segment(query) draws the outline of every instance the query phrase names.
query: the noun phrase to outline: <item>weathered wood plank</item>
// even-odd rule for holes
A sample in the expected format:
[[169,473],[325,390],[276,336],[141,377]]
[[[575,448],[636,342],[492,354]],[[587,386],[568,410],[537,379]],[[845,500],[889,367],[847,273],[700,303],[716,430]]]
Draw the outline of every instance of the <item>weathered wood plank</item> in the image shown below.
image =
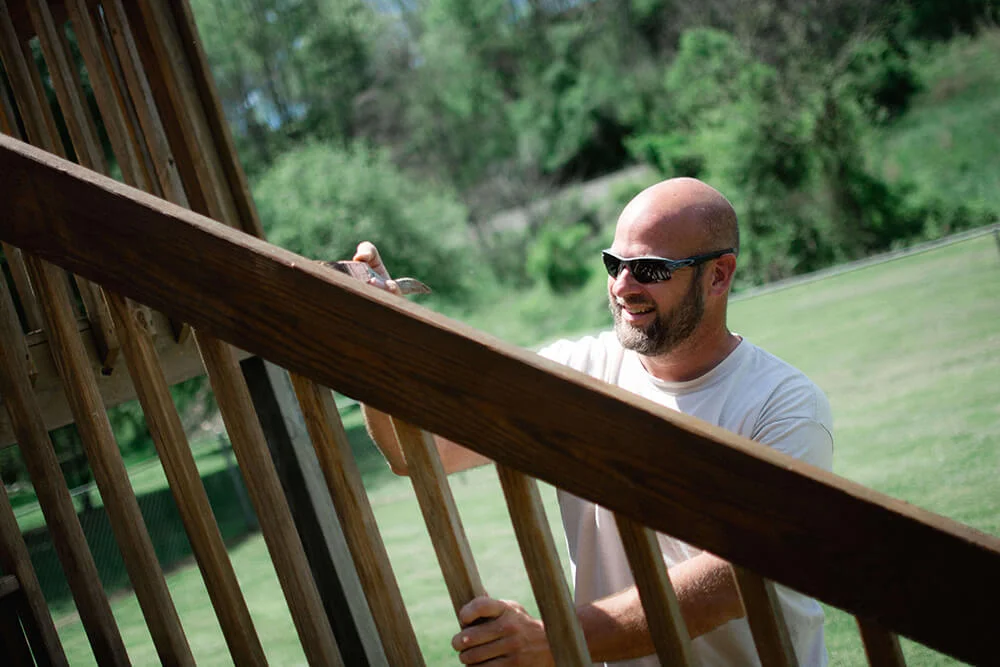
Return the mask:
[[122,350],[130,373],[134,379],[139,400],[178,510],[206,585],[208,593],[234,662],[238,665],[267,665],[266,660],[215,518],[156,353],[144,312],[120,296],[109,293],[109,302],[117,327],[122,333]]
[[129,661],[114,618],[100,582],[100,578],[78,519],[51,442],[29,389],[30,384],[22,366],[11,354],[17,347],[10,342],[22,335],[10,295],[4,282],[0,280],[0,392],[5,396],[5,405],[20,444],[21,453],[30,476],[50,534],[90,643],[99,664],[128,665]]
[[413,628],[408,615],[354,457],[331,391],[302,376],[292,374],[291,379],[330,494],[335,506],[370,609],[381,637],[383,648],[390,665],[404,667],[408,665],[419,666],[424,664]]
[[[73,421],[66,395],[52,361],[48,340],[39,332],[26,338],[30,354],[35,363],[37,375],[33,388],[47,431],[63,426]],[[206,373],[194,342],[190,339],[182,344],[177,343],[169,336],[157,336],[154,342],[167,382],[171,386],[177,383]],[[97,357],[96,348],[90,340],[93,334],[88,320],[80,318],[77,322],[77,328],[85,339],[90,367],[94,373],[105,407],[111,407],[136,398],[137,394],[131,376],[125,372],[116,372],[110,375],[101,375],[102,361]],[[0,448],[15,443],[15,437],[9,420],[5,412],[0,409]],[[169,324],[165,316],[152,310],[153,328],[157,331],[169,331]],[[236,350],[240,360],[250,356],[246,351]],[[0,406],[5,398],[0,393]]]
[[556,665],[591,665],[592,661],[559,558],[535,479],[501,465],[496,465],[497,471],[529,578],[544,624],[551,651]]
[[343,665],[332,630],[324,612],[303,548],[271,458],[245,382],[231,348],[223,342],[198,332],[192,332],[201,352],[217,402],[259,522],[271,558],[307,659],[311,665]]
[[38,660],[38,665],[53,665],[60,666],[69,665],[32,564],[4,485],[0,483],[0,569],[16,580],[24,598],[24,607],[26,614],[22,614],[22,622],[29,643]]
[[464,605],[473,599],[486,594],[476,565],[438,453],[431,435],[395,417],[391,421],[407,464],[410,478],[434,548],[456,615]]
[[875,622],[857,616],[856,621],[858,625],[868,661],[871,667],[905,667],[906,663],[898,637],[894,634],[887,631]]
[[[540,358],[247,235],[80,168],[13,139],[0,136],[1,199],[10,202],[11,214],[0,219],[0,239],[49,258],[318,382],[469,447],[498,462],[520,470],[855,614],[874,617],[889,629],[972,663],[993,658],[992,623],[976,610],[983,596],[1000,596],[1000,540],[843,479]],[[943,562],[955,564],[948,577],[927,577]]]
[[797,667],[798,663],[773,583],[765,579],[756,573],[734,565],[732,569],[738,586],[756,648],[763,667]]
[[615,519],[640,597],[653,643],[661,664],[686,666],[694,664],[689,633],[665,565],[658,541],[654,532],[638,523],[620,514],[616,514]]

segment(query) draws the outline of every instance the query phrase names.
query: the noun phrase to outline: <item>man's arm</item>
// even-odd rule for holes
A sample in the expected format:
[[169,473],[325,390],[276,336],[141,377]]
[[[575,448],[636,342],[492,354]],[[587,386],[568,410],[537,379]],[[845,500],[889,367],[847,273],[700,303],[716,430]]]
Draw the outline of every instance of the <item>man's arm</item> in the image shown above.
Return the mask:
[[[452,644],[463,664],[478,664],[487,660],[497,659],[496,665],[511,664],[553,665],[553,661],[542,622],[529,616],[518,603],[479,597],[460,610],[459,619],[464,629],[453,638]],[[677,596],[682,616],[693,639],[745,614],[729,563],[709,553],[703,553],[669,569],[669,575]],[[634,586],[576,609],[592,660],[596,662],[625,660],[650,655],[655,650],[637,590]],[[490,619],[477,625],[470,625],[480,619]]]
[[[363,404],[362,409],[369,435],[386,459],[393,473],[404,476],[409,474],[407,463],[393,428],[389,415]],[[444,471],[449,474],[490,463],[490,459],[478,453],[461,446],[449,440],[435,435],[435,440]]]

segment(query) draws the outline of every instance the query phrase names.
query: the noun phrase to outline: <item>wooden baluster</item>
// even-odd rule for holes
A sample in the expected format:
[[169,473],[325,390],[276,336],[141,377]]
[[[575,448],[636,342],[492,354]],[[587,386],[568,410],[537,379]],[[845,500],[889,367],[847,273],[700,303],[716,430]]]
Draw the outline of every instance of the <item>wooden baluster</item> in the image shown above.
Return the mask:
[[[266,664],[266,660],[213,514],[156,354],[148,325],[148,309],[139,308],[118,295],[107,293],[116,326],[123,332],[122,346],[126,349],[128,366],[180,514],[205,580],[207,589],[231,653],[237,664]],[[75,77],[67,66],[69,53],[56,31],[45,25],[47,17],[41,16],[44,30],[38,31],[44,47],[54,54],[54,61],[62,61],[64,65],[53,71],[53,81],[60,98],[77,154],[85,165],[97,171],[107,171],[94,125]],[[96,52],[90,42],[82,43],[90,31],[84,30],[81,44],[93,56]],[[121,120],[109,123],[108,130],[119,136]],[[104,84],[102,98],[107,109],[108,86]],[[142,175],[127,173],[129,181],[142,180]],[[134,145],[135,135],[123,139]]]
[[[49,104],[28,44],[23,44],[21,49],[15,48],[18,42],[12,26],[7,19],[7,27],[0,31],[0,39],[4,44],[3,58],[9,77],[15,101],[22,112],[21,117],[30,142],[61,157],[66,157],[66,152],[60,138],[55,119]],[[82,277],[73,276],[87,311],[98,356],[104,368],[111,368],[117,355],[119,346],[106,304],[97,287]],[[35,3],[25,3],[34,12],[39,11]],[[3,2],[4,12],[9,20],[6,0]]]
[[592,665],[586,642],[564,574],[535,480],[511,468],[497,464],[497,471],[536,601],[539,607],[552,653],[557,665]]
[[620,514],[616,514],[615,518],[640,596],[652,639],[661,663],[667,665],[692,665],[691,640],[666,568],[655,532]]
[[392,418],[393,427],[407,463],[409,474],[437,556],[456,615],[462,607],[473,599],[486,594],[471,552],[434,440],[433,436],[399,419]]
[[397,583],[355,460],[331,391],[302,376],[292,373],[290,377],[326,482],[335,506],[372,615],[379,631],[387,658],[391,665],[424,665],[420,649]]
[[144,321],[145,311],[119,295],[107,293],[117,328],[122,334],[122,350],[172,493],[232,657],[236,665],[263,665],[267,662],[213,513],[156,353],[152,339]]
[[260,524],[262,532],[307,658],[312,665],[343,665],[342,660],[314,582],[311,577],[304,550],[283,492],[247,387],[232,349],[220,341],[195,331],[194,335],[207,370],[225,424]]
[[872,667],[905,667],[905,661],[898,637],[874,621],[860,617],[856,617],[868,661]]
[[[22,365],[14,354],[16,347],[13,343],[22,333],[11,298],[4,281],[0,281],[0,390],[43,513],[50,534],[97,662],[102,665],[129,665],[128,657],[102,586],[97,568],[89,549],[39,408],[30,389],[30,383]],[[0,2],[0,19],[4,18],[5,8]]]
[[756,647],[763,667],[796,667],[798,664],[773,583],[750,571],[734,565],[733,570],[742,599]]
[[32,564],[27,546],[24,541],[4,485],[0,482],[0,568],[5,573],[16,577],[24,598],[24,611],[21,620],[28,640],[39,666],[49,665],[63,666],[68,664],[67,659]]

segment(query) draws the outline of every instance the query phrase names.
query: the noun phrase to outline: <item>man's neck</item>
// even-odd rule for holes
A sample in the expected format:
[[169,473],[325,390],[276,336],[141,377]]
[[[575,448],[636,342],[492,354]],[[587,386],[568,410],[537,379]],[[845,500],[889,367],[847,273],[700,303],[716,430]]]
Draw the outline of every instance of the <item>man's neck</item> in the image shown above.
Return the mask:
[[724,361],[739,345],[741,338],[723,327],[716,335],[708,336],[695,334],[675,349],[662,355],[650,356],[640,355],[640,360],[643,366],[654,378],[669,382],[683,382],[696,379],[707,373]]

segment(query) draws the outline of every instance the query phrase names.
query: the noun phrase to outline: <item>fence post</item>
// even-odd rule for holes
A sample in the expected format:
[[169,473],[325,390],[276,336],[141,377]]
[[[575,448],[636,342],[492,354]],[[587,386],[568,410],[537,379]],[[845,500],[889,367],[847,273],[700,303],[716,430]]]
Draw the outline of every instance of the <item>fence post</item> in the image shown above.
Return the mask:
[[335,509],[286,371],[258,357],[251,357],[240,363],[285,494],[289,504],[326,612],[345,662],[353,666],[387,665],[386,659]]

